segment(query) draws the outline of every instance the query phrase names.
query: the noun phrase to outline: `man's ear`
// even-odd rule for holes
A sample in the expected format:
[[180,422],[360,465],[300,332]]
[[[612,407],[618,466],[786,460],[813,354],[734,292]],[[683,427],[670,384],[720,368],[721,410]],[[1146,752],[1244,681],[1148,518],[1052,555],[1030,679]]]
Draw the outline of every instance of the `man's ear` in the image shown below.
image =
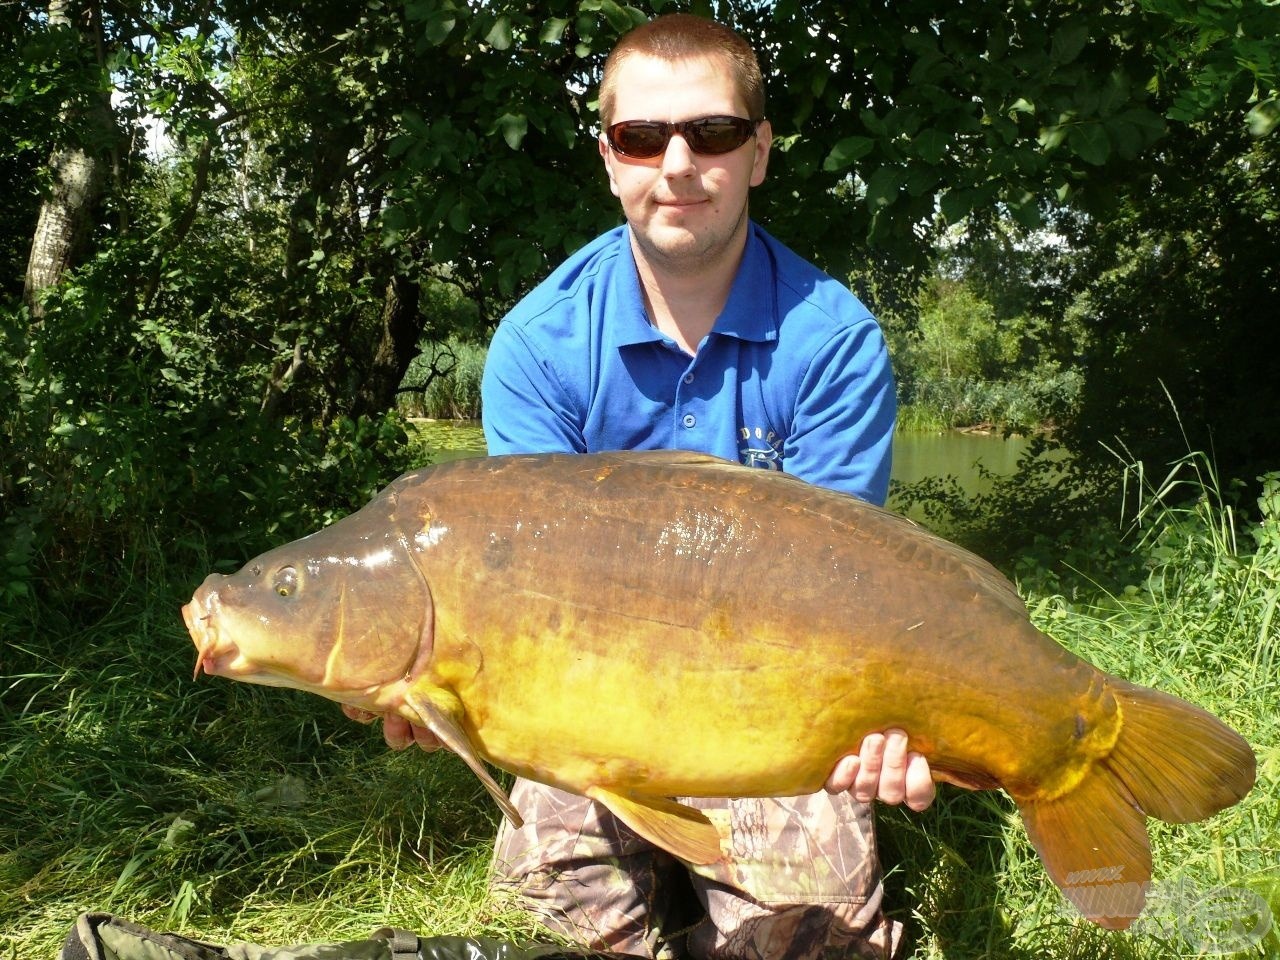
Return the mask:
[[761,121],[756,130],[755,137],[755,148],[750,183],[752,187],[758,186],[764,181],[772,140],[772,131],[770,122],[766,119]]
[[620,197],[619,189],[614,174],[614,164],[617,159],[613,156],[606,139],[602,134],[598,138],[598,148],[606,170],[610,185],[611,191],[615,197]]

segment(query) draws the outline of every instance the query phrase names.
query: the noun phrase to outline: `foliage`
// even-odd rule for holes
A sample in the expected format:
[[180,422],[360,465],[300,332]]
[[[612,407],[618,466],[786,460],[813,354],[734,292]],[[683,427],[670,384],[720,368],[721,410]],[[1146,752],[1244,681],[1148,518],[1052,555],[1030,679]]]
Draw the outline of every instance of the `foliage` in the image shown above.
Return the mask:
[[477,419],[480,414],[480,381],[487,348],[482,344],[486,340],[485,327],[478,306],[455,284],[438,281],[427,285],[428,333],[418,345],[418,353],[408,366],[397,394],[397,410],[405,416],[444,419]]
[[1005,380],[983,380],[975,378],[931,378],[908,366],[908,372],[913,374],[913,389],[900,425],[904,428],[937,431],[961,428],[995,429],[1011,433],[1032,433],[1074,410],[1079,402],[1083,378],[1075,371],[1045,372],[1039,371]]
[[5,591],[20,595],[32,581],[48,592],[68,591],[68,603],[89,579],[100,582],[124,575],[134,562],[131,555],[157,539],[167,544],[173,561],[193,558],[197,549],[209,549],[222,561],[237,563],[272,539],[295,537],[364,503],[396,467],[404,433],[396,418],[367,419],[335,418],[322,425],[291,418],[282,421],[264,418],[252,390],[257,367],[241,350],[240,340],[215,322],[193,332],[152,322],[136,326],[107,302],[89,302],[78,285],[51,299],[44,324],[28,328],[21,314],[8,316],[0,340],[16,378],[3,412],[6,459],[18,468],[4,478],[5,524],[12,538],[3,569]]
[[1006,569],[1017,557],[1030,558],[1036,568],[1052,572],[1064,565],[1085,577],[1093,576],[1104,582],[1133,576],[1120,564],[1129,554],[1119,542],[1119,527],[1100,526],[1097,518],[1116,494],[1117,484],[1114,476],[1100,478],[1082,473],[1049,434],[1033,435],[1013,474],[995,476],[978,463],[981,492],[966,493],[955,476],[933,476],[911,483],[892,483],[891,497],[898,511],[920,517],[924,523]]
[[887,304],[876,308],[892,353],[904,415],[900,422],[909,429],[937,430],[978,426],[1013,432],[1032,432],[1070,418],[1078,407],[1084,386],[1082,377],[1070,363],[1079,348],[1080,329],[1066,330],[1052,318],[1052,304],[1027,302],[1030,285],[1020,287],[1021,297],[995,285],[985,263],[974,258],[975,240],[966,242],[966,255],[951,250],[938,256],[929,277],[910,276],[904,282],[882,281],[871,290],[871,297],[888,293]]
[[[1170,128],[1218,116],[1242,130],[1246,112],[1274,96],[1279,10],[1267,4],[1236,6],[1152,2],[1135,5],[1006,3],[972,5],[907,2],[854,5],[818,0],[786,0],[770,6],[760,30],[770,37],[770,69],[786,79],[785,88],[770,88],[775,126],[785,136],[780,175],[772,177],[778,203],[767,218],[787,235],[804,236],[825,252],[853,235],[902,248],[931,225],[937,208],[949,224],[1006,214],[1028,229],[1038,227],[1047,208],[1065,203],[1101,214],[1111,205],[1115,187],[1132,176],[1136,165],[1158,160],[1159,144]],[[850,177],[854,189],[837,217],[818,212],[834,177]],[[793,42],[798,30],[809,31],[809,41]],[[1246,47],[1254,57],[1231,59]]]
[[[593,92],[603,57],[618,35],[656,10],[692,8],[732,22],[762,51],[778,149],[752,210],[781,238],[840,275],[868,257],[857,245],[871,240],[878,270],[919,265],[934,236],[935,211],[978,234],[1006,216],[1027,227],[1061,204],[1090,218],[1177,168],[1228,185],[1271,176],[1272,137],[1255,145],[1255,166],[1242,165],[1245,121],[1262,130],[1274,89],[1277,9],[1150,1],[1136,6],[938,5],[917,0],[864,8],[820,0],[616,4],[610,0],[461,4],[448,0],[254,5],[126,0],[66,28],[32,0],[18,0],[5,19],[0,75],[0,181],[12,187],[0,223],[5,270],[3,472],[6,591],[96,563],[99,550],[119,561],[143,527],[221,545],[343,508],[397,467],[383,420],[422,341],[478,340],[514,299],[576,245],[619,218],[596,157]],[[969,271],[955,297],[920,312],[906,327],[934,366],[948,337],[983,351],[938,402],[985,382],[973,410],[1007,425],[1045,416],[1036,391],[1067,407],[1067,379],[1040,391],[1066,368],[1060,309],[1023,304],[990,280],[998,270]],[[109,174],[86,254],[22,312],[17,308],[23,263],[57,150],[87,150]],[[1087,395],[1119,365],[1142,368],[1124,338],[1136,323],[1131,306],[1151,291],[1120,269],[1101,291],[1076,285],[1077,317],[1101,318]],[[1109,247],[1167,261],[1172,246],[1149,235],[1158,210],[1135,205],[1111,230],[1131,232]],[[1224,223],[1211,246],[1219,262],[1249,261],[1269,285],[1275,260],[1265,238],[1237,251],[1235,224]],[[1199,290],[1177,292],[1202,318],[1219,302],[1206,268],[1186,271]],[[473,317],[435,305],[446,284],[475,306]],[[110,124],[80,122],[110,92]],[[1205,155],[1204,124],[1224,131],[1222,151]],[[334,437],[361,437],[346,466]],[[989,368],[1016,355],[1016,375]],[[1081,418],[1081,436],[1097,433],[1097,418]],[[1224,334],[1220,358],[1240,345]]]
[[1130,457],[1155,465],[1176,461],[1187,448],[1210,450],[1223,477],[1250,481],[1276,466],[1278,453],[1273,412],[1280,404],[1280,353],[1259,347],[1272,337],[1272,311],[1262,306],[1280,297],[1280,142],[1273,137],[1254,142],[1218,121],[1199,132],[1186,131],[1164,142],[1165,167],[1136,185],[1105,221],[1086,217],[1063,220],[1064,235],[1078,252],[1066,285],[1074,300],[1069,309],[1087,317],[1089,337],[1080,362],[1088,386],[1081,409],[1060,434],[1077,455],[1109,469],[1108,449],[1122,443]]

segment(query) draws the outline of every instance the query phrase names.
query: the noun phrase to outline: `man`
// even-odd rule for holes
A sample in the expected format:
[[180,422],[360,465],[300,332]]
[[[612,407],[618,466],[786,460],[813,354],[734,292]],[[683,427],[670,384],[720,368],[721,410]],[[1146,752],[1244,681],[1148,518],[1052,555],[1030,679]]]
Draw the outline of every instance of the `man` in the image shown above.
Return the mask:
[[[490,453],[672,448],[701,450],[883,502],[887,488],[895,393],[884,344],[873,318],[849,291],[778,243],[747,218],[748,192],[764,180],[771,143],[759,67],[749,46],[731,30],[699,17],[677,14],[659,18],[625,35],[606,63],[601,91],[599,152],[627,222],[574,254],[505,318],[491,344],[483,382],[484,423]],[[869,802],[876,798],[922,810],[934,797],[927,761],[909,752],[903,731],[868,735],[859,753],[841,760],[822,793],[806,798],[690,801],[726,830],[735,852],[730,863],[692,870],[640,839],[593,802],[536,783],[518,781],[511,797],[527,823],[519,831],[504,821],[494,850],[496,884],[517,892],[553,927],[593,948],[637,955],[804,960],[821,955],[888,956],[896,949],[900,931],[880,913],[881,885]],[[383,728],[389,745],[437,747],[430,734],[390,717]],[[705,916],[686,919],[690,883]]]

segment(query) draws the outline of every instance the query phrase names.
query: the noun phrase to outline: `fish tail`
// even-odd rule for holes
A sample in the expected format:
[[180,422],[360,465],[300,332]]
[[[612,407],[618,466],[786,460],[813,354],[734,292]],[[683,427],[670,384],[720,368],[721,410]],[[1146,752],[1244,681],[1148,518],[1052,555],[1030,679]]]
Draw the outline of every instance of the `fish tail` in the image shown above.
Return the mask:
[[1172,695],[1112,678],[1109,683],[1120,706],[1122,723],[1121,734],[1112,752],[1102,761],[1127,787],[1144,813],[1167,822],[1184,823],[1202,820],[1241,800],[1253,786],[1256,770],[1255,754],[1246,740],[1212,714]]
[[1029,835],[1051,878],[1087,919],[1109,929],[1126,929],[1142,910],[1151,876],[1151,852],[1144,819],[1149,815],[1174,823],[1201,820],[1238,801],[1251,789],[1255,774],[1255,757],[1247,742],[1210,713],[1170,695],[1112,678],[1108,683],[1121,709],[1121,731],[1111,753],[1097,761],[1074,790],[1051,800],[1024,799],[1019,806]]
[[1052,800],[1019,800],[1019,807],[1029,837],[1040,856],[1051,879],[1086,918],[1108,929],[1127,929],[1143,908],[1153,865],[1144,814],[1123,782],[1104,763],[1097,763],[1073,790]]

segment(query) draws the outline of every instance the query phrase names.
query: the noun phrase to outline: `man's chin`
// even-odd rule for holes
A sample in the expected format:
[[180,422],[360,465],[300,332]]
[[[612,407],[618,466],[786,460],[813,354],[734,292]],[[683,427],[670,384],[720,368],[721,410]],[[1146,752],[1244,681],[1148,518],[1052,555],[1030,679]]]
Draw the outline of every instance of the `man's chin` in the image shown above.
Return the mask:
[[636,234],[637,246],[645,258],[655,264],[660,263],[668,269],[686,269],[698,267],[723,255],[729,245],[712,237],[701,234],[687,227],[665,225],[658,227],[651,227],[642,234]]

